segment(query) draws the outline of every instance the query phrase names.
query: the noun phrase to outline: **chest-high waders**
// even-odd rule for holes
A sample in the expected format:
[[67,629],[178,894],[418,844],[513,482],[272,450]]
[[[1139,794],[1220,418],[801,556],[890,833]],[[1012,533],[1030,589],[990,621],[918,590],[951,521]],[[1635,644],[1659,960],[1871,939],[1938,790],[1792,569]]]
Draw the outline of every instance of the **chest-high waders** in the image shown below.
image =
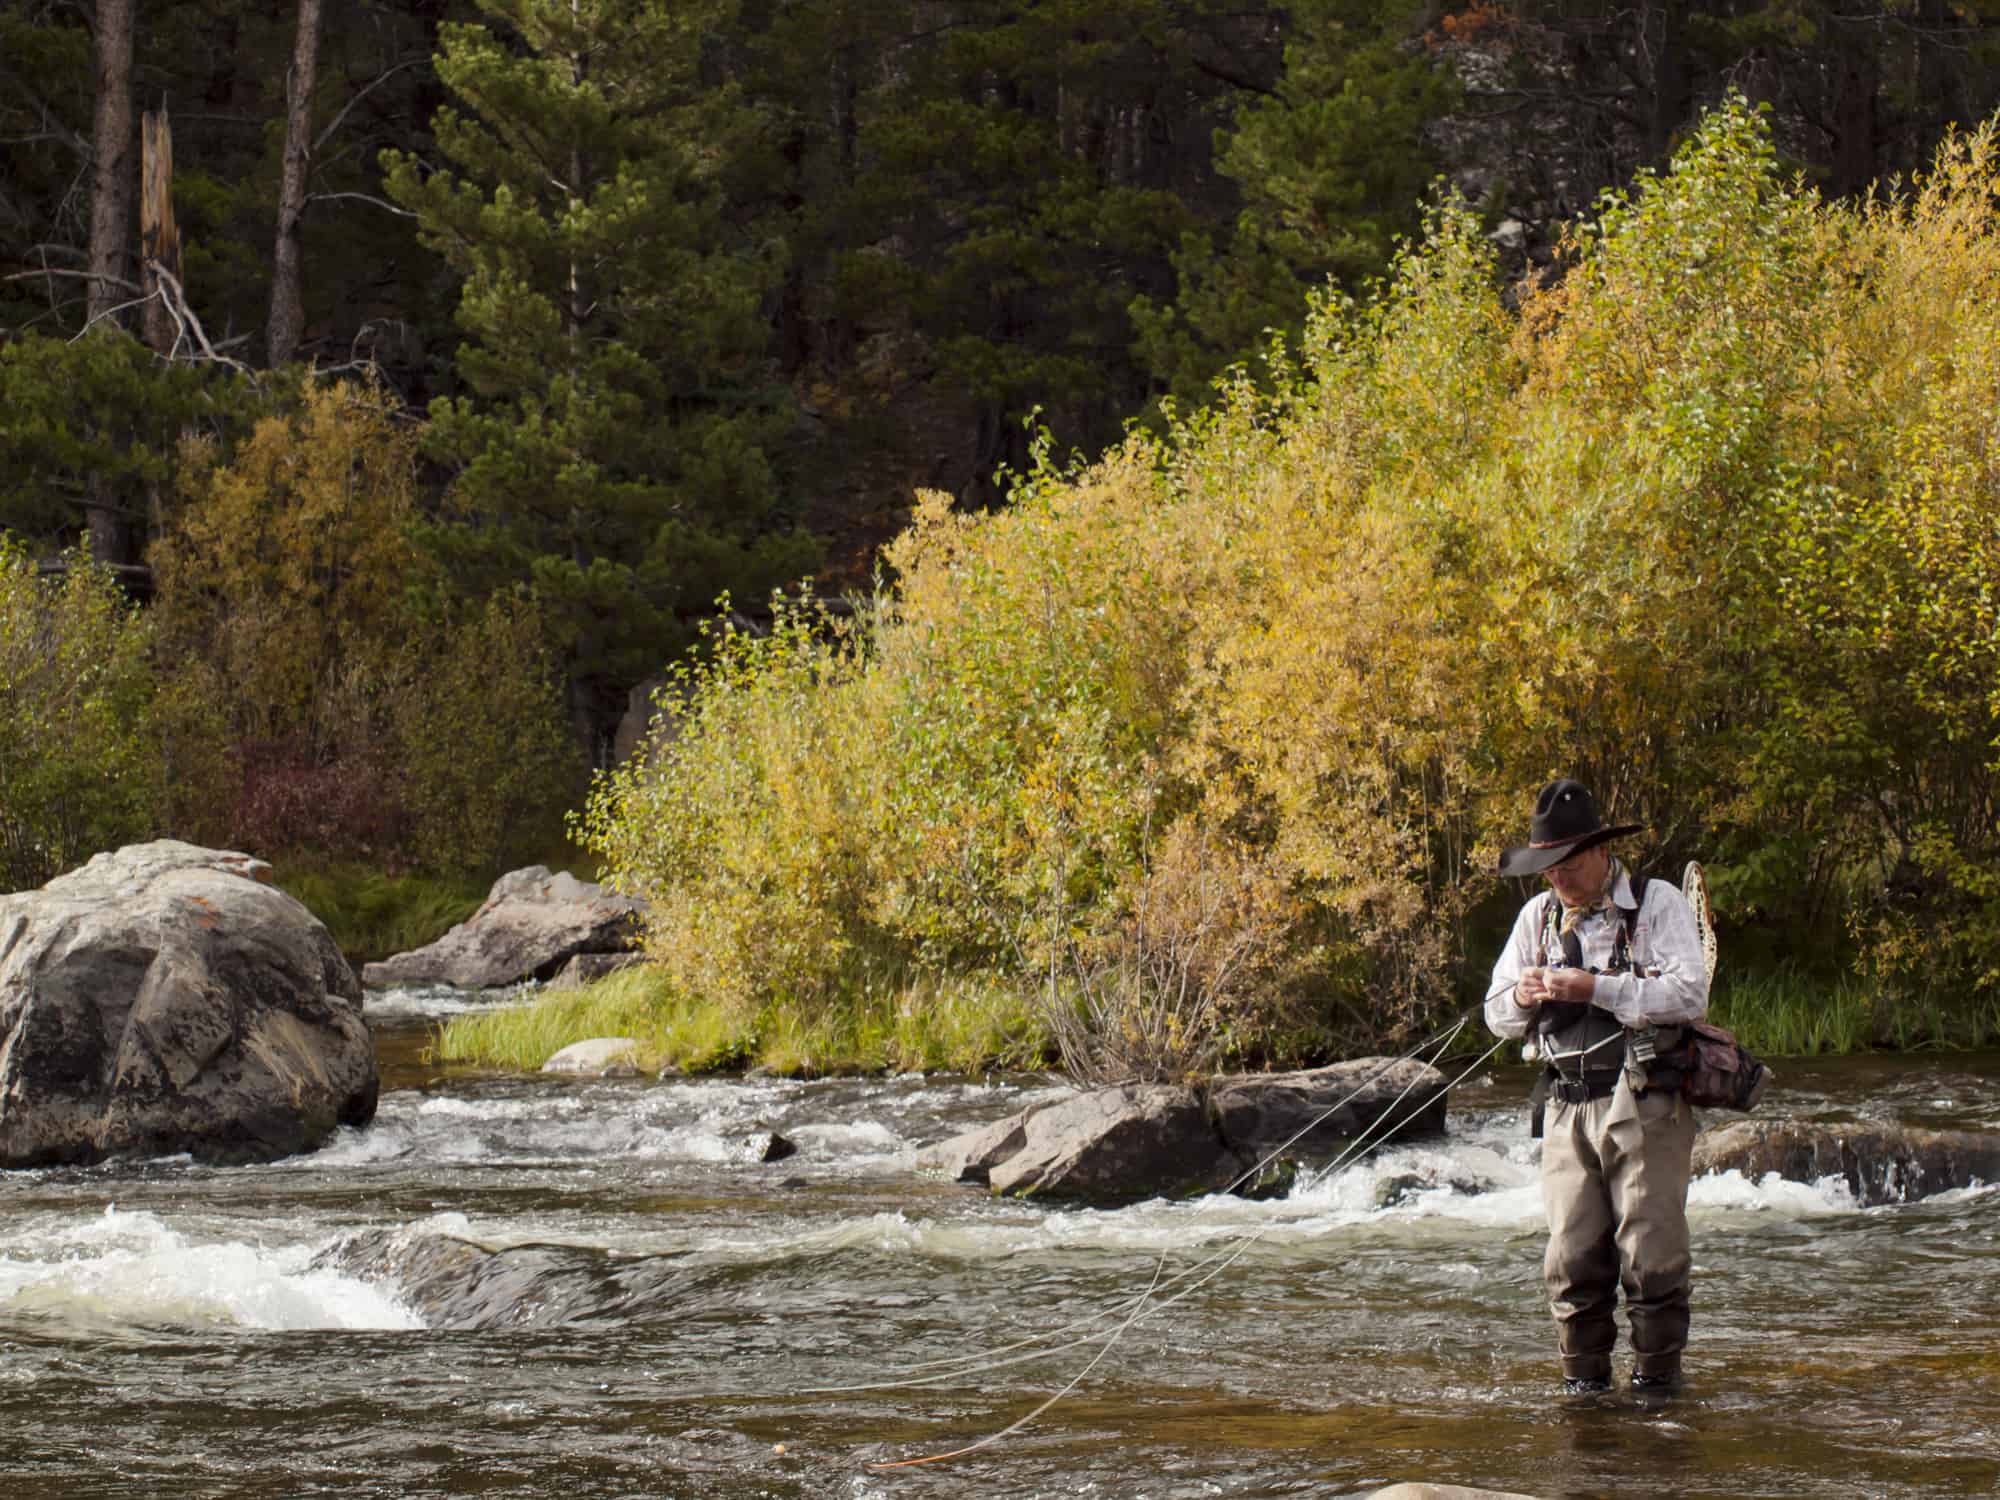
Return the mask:
[[[1691,1259],[1684,1208],[1694,1127],[1693,1112],[1680,1097],[1681,1073],[1665,1065],[1684,1028],[1647,1026],[1627,1031],[1610,1012],[1586,1003],[1544,1002],[1536,1021],[1535,1039],[1544,1067],[1534,1094],[1533,1131],[1542,1138],[1546,1101],[1553,1094],[1560,1102],[1542,1144],[1542,1186],[1550,1233],[1542,1265],[1567,1389],[1607,1389],[1616,1339],[1615,1313],[1622,1288],[1630,1327],[1635,1387],[1670,1389],[1677,1381],[1688,1336]],[[1633,954],[1633,936],[1646,881],[1631,878],[1632,907],[1616,907],[1610,959],[1596,974],[1648,974],[1646,953]],[[1552,901],[1541,944],[1544,961],[1559,949],[1566,965],[1588,970],[1578,935],[1561,933],[1561,907]],[[1621,1073],[1628,1080],[1629,1098],[1618,1090]]]
[[[1531,1137],[1541,1139],[1546,1107],[1549,1098],[1576,1105],[1613,1094],[1621,1073],[1631,1072],[1634,1093],[1642,1096],[1650,1090],[1679,1091],[1682,1074],[1656,1059],[1656,1052],[1670,1050],[1680,1039],[1680,1027],[1625,1028],[1611,1013],[1588,1002],[1546,1001],[1539,1008],[1535,1024],[1535,1047],[1544,1065],[1531,1094]],[[1646,877],[1628,876],[1633,906],[1616,908],[1616,925],[1610,959],[1603,968],[1590,968],[1583,964],[1581,943],[1576,933],[1562,931],[1563,907],[1551,899],[1541,938],[1543,962],[1553,950],[1561,950],[1565,966],[1596,974],[1647,973],[1632,957],[1632,936],[1647,882]]]

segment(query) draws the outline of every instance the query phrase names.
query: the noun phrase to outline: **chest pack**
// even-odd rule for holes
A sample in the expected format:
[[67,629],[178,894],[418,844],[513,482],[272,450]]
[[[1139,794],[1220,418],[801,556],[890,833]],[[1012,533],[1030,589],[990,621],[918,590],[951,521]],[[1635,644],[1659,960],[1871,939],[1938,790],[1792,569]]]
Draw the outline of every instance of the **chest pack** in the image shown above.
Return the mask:
[[[1698,1107],[1748,1111],[1761,1099],[1774,1074],[1726,1030],[1703,1021],[1673,1026],[1624,1027],[1608,1012],[1586,1002],[1544,1002],[1535,1025],[1536,1048],[1545,1065],[1531,1096],[1531,1134],[1541,1137],[1547,1099],[1576,1104],[1609,1096],[1626,1074],[1635,1093],[1674,1092]],[[1649,883],[1648,877],[1628,873],[1631,906],[1615,905],[1615,927],[1609,961],[1600,969],[1583,965],[1581,942],[1575,932],[1563,932],[1561,903],[1550,900],[1541,936],[1544,960],[1559,951],[1565,965],[1599,974],[1658,973],[1632,958],[1634,935]],[[1700,866],[1691,863],[1683,887],[1693,910],[1712,978],[1715,949]]]

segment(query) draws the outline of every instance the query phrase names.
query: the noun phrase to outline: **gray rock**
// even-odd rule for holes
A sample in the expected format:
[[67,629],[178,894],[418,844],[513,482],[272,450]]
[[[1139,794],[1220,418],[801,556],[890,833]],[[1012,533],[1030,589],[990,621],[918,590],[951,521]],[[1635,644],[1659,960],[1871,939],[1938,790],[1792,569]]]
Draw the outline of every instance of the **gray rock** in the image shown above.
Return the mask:
[[769,1163],[788,1159],[799,1151],[796,1143],[774,1130],[759,1129],[741,1138],[739,1144],[749,1160],[761,1163]]
[[1026,1120],[1043,1105],[1036,1105],[988,1125],[921,1149],[916,1155],[915,1163],[919,1170],[938,1173],[956,1182],[989,1185],[991,1169],[1019,1152],[1027,1141]]
[[375,1229],[341,1237],[314,1257],[311,1269],[336,1271],[387,1285],[432,1328],[459,1330],[525,1329],[575,1325],[617,1328],[636,1318],[657,1319],[685,1296],[714,1297],[702,1271],[681,1254],[622,1255],[594,1248],[549,1244],[492,1247],[462,1238],[416,1229]]
[[666,674],[657,674],[635,685],[628,693],[627,706],[614,733],[613,760],[621,765],[637,754],[649,761],[678,739],[681,721],[664,706],[681,698],[682,694],[672,677]]
[[1538,1500],[1535,1496],[1517,1492],[1503,1492],[1487,1489],[1425,1483],[1400,1483],[1366,1493],[1362,1500]]
[[267,883],[270,867],[245,855],[164,840],[105,853],[39,890],[0,897],[0,1167],[89,1162],[111,1156],[191,1153],[208,1161],[266,1160],[314,1148],[340,1124],[361,1125],[373,1117],[379,1087],[372,1044],[361,1013],[361,988],[326,928],[295,900]]
[[1218,1136],[1198,1095],[1190,1089],[1161,1084],[1131,1084],[1081,1093],[1026,1113],[1021,1146],[989,1167],[991,1189],[1004,1195],[1109,1204],[1157,1196],[1182,1196],[1217,1190],[1227,1185],[1245,1167]]
[[626,1078],[640,1076],[636,1061],[637,1042],[630,1038],[595,1038],[574,1043],[559,1050],[542,1064],[542,1072],[616,1078]]
[[528,979],[546,979],[577,954],[629,951],[644,904],[566,874],[553,874],[543,866],[533,866],[501,876],[478,911],[432,944],[364,967],[363,982],[375,987],[436,983],[472,988],[496,988]]
[[547,984],[549,989],[580,989],[611,974],[644,963],[644,954],[634,951],[618,952],[591,952],[579,953],[570,958]]
[[1697,1137],[1692,1158],[1695,1175],[1735,1170],[1754,1180],[1772,1172],[1787,1180],[1809,1183],[1834,1175],[1843,1178],[1859,1203],[1869,1205],[1907,1202],[1955,1188],[2000,1181],[2000,1135],[1980,1132],[1934,1131],[1890,1123],[1832,1124],[1792,1120],[1744,1120],[1705,1130]]
[[[1437,1070],[1414,1060],[1361,1059],[1314,1070],[1276,1075],[1234,1075],[1215,1081],[1205,1093],[1163,1085],[1130,1085],[1078,1093],[1063,1101],[1039,1104],[999,1121],[921,1149],[916,1167],[1004,1193],[1113,1204],[1157,1195],[1178,1195],[1232,1186],[1252,1197],[1284,1191],[1297,1159],[1331,1154],[1364,1133],[1379,1132],[1379,1139],[1440,1132],[1445,1123],[1446,1079]],[[1246,1169],[1276,1152],[1284,1156],[1254,1183],[1237,1184]]]
[[1239,1153],[1258,1159],[1278,1150],[1302,1157],[1331,1155],[1354,1139],[1382,1127],[1378,1139],[1440,1133],[1445,1128],[1447,1080],[1439,1070],[1412,1059],[1363,1058],[1311,1070],[1269,1075],[1234,1075],[1217,1080],[1209,1090],[1209,1104],[1223,1138]]

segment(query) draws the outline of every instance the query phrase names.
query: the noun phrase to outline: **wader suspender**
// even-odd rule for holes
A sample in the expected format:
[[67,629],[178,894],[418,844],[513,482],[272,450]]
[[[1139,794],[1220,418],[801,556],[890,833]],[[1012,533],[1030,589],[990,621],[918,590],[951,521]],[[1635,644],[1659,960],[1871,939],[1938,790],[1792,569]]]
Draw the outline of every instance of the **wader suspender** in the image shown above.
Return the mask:
[[[1575,1074],[1566,1073],[1554,1057],[1553,1032],[1576,1024],[1595,1008],[1587,1002],[1545,1002],[1537,1018],[1536,1037],[1545,1064],[1531,1092],[1531,1139],[1542,1138],[1547,1098],[1558,1087],[1569,1103],[1607,1095],[1615,1088],[1617,1076],[1625,1067],[1627,1050],[1634,1038],[1629,1030],[1623,1031],[1614,1066],[1589,1066],[1578,1057]],[[1643,904],[1648,877],[1627,873],[1633,896],[1632,907],[1617,906],[1617,923],[1607,966],[1589,971],[1603,975],[1631,972],[1630,938]],[[1552,898],[1545,918],[1541,949],[1545,958],[1552,942],[1561,949],[1567,967],[1584,968],[1580,939],[1575,932],[1561,932],[1562,903]],[[1603,1050],[1610,1050],[1607,1037]]]

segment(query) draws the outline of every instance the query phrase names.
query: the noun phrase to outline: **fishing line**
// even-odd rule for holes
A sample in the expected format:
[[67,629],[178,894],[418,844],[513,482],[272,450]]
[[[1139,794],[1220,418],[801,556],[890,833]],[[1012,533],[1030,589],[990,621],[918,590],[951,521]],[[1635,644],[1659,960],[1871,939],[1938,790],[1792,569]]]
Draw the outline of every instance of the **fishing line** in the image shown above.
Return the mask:
[[[875,1463],[870,1468],[885,1469],[942,1462],[978,1452],[1023,1429],[1080,1385],[1097,1368],[1133,1325],[1184,1300],[1217,1278],[1274,1226],[1268,1223],[1249,1231],[1172,1277],[1161,1280],[1169,1251],[1162,1250],[1147,1290],[1088,1319],[975,1356],[962,1356],[915,1365],[909,1369],[944,1369],[939,1373],[902,1381],[836,1388],[814,1393],[845,1393],[939,1383],[1061,1355],[1102,1338],[1104,1346],[1069,1382],[1013,1423],[975,1442],[946,1452]],[[1416,1060],[1434,1044],[1428,1040],[1406,1056],[1390,1062],[1232,1181],[1222,1193],[1233,1192],[1391,1069]],[[1321,1180],[1332,1177],[1363,1150],[1373,1145],[1369,1131],[1384,1124],[1416,1085],[1414,1077],[1375,1121],[1324,1169]],[[1709,965],[1713,971],[1712,929],[1707,927],[1706,890],[1699,866],[1689,866],[1682,885],[1696,911]],[[1132,1310],[1112,1330],[1006,1360],[992,1358],[1104,1322],[1128,1306]],[[1513,1039],[1502,1036],[1444,1087],[1449,1092]],[[1440,1058],[1478,1010],[1464,1014],[1435,1041]],[[1156,1294],[1209,1267],[1207,1273],[1169,1297],[1155,1301]],[[1416,1116],[1415,1111],[1380,1132],[1381,1140]],[[1578,1056],[1588,1056],[1619,1036],[1585,1048]]]
[[[1120,1316],[1128,1307],[1141,1306],[1156,1292],[1196,1274],[1232,1247],[1226,1242],[1221,1248],[1162,1282],[1159,1277],[1170,1251],[1162,1251],[1152,1286],[1086,1318],[979,1353],[947,1357],[905,1365],[897,1378],[842,1386],[797,1389],[794,1394],[829,1395],[915,1387],[980,1374],[1063,1354],[1093,1342],[1098,1335],[1086,1336],[1013,1359],[999,1357],[1060,1339]],[[1350,1091],[1209,1197],[1197,1208],[1197,1216],[1255,1177],[1299,1141],[1392,1071],[1414,1062],[1427,1069],[1435,1064],[1421,1055],[1433,1048],[1440,1057],[1470,1021],[1469,1013],[1406,1056],[1388,1060]],[[1414,1114],[1384,1125],[1426,1075],[1419,1070],[1377,1117],[1321,1174],[1335,1173],[1358,1153],[1377,1143],[1371,1132],[1385,1136],[1407,1124]],[[939,1373],[916,1375],[919,1370]]]
[[[1104,1346],[1066,1385],[1016,1421],[978,1441],[947,1452],[873,1463],[870,1468],[883,1469],[940,1462],[977,1452],[1021,1430],[1081,1384],[1109,1354],[1129,1328],[1141,1320],[1177,1304],[1217,1278],[1275,1226],[1267,1223],[1245,1232],[1235,1242],[1163,1283],[1161,1277],[1168,1252],[1163,1251],[1148,1288],[1132,1300],[1133,1312],[1104,1336]],[[1239,1185],[1332,1114],[1339,1104],[1323,1113],[1266,1156],[1265,1160],[1236,1180]],[[1324,1170],[1323,1176],[1332,1176],[1372,1143],[1366,1130]],[[1504,1046],[1507,1039],[1499,1039],[1445,1086],[1445,1093],[1462,1081]],[[1170,1297],[1153,1301],[1156,1292],[1214,1263],[1208,1273]],[[1381,1126],[1414,1088],[1418,1079],[1413,1079],[1375,1122]],[[1093,1341],[1084,1338],[1058,1348],[1023,1357],[1024,1360],[1046,1358]],[[1442,1036],[1439,1055],[1469,1022],[1470,1012]],[[953,1371],[949,1375],[926,1377],[921,1383],[982,1373],[978,1367]],[[1385,1137],[1415,1117],[1415,1110],[1380,1133]],[[1426,1042],[1413,1053],[1390,1064],[1412,1061],[1433,1044]],[[1104,1321],[1107,1312],[1090,1321]]]

